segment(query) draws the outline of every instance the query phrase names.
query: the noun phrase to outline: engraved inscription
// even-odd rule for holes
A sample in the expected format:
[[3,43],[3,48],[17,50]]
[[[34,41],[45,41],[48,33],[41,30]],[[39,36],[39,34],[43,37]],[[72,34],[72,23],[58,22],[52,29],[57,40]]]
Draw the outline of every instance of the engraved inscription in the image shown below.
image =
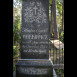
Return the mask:
[[48,29],[42,29],[44,30],[38,29],[34,30],[36,29],[32,29],[24,28],[23,26],[22,31],[22,32],[26,32],[30,33],[34,32],[39,33],[44,33],[48,31]]
[[44,75],[48,73],[48,69],[46,68],[35,68],[31,67],[33,68],[25,67],[19,67],[17,70],[21,73],[25,74],[34,75],[42,75],[43,74]]
[[23,35],[23,39],[48,39],[48,35]]
[[49,34],[48,36],[49,30],[49,19],[48,21],[49,17],[48,13],[49,9],[48,10],[49,6],[47,8],[46,3],[48,6],[48,1],[46,0],[47,1],[41,0],[23,0],[22,5],[22,21],[21,36],[21,53],[22,51],[21,56],[21,58],[26,59],[24,58],[29,59],[33,59],[37,58],[39,59],[43,59],[47,58],[48,60],[49,56],[48,57],[49,52],[48,52],[49,50],[49,46],[48,48],[49,44]]
[[31,49],[27,49],[22,52],[35,52],[33,53],[39,52],[41,54],[42,53],[46,53],[46,49],[42,50],[43,49],[34,49],[36,50]]

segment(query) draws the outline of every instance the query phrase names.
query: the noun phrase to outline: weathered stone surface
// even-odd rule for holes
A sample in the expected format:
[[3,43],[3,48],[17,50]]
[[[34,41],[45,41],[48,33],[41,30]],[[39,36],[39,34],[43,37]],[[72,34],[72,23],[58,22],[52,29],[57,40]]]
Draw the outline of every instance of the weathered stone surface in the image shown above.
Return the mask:
[[22,21],[21,36],[21,59],[49,59],[49,1],[47,0],[22,0]]
[[53,70],[52,65],[50,61],[19,61],[16,65],[16,77],[53,77]]
[[16,77],[53,77],[53,68],[51,62],[49,60],[49,0],[22,0],[22,19],[21,34],[21,60],[20,59],[16,65]]

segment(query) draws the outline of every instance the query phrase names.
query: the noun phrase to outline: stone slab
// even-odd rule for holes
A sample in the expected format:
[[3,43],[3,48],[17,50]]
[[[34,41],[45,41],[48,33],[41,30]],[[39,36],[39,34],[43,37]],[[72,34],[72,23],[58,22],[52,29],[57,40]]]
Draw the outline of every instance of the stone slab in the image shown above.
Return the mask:
[[53,69],[52,65],[50,61],[19,61],[16,65],[16,77],[53,77]]

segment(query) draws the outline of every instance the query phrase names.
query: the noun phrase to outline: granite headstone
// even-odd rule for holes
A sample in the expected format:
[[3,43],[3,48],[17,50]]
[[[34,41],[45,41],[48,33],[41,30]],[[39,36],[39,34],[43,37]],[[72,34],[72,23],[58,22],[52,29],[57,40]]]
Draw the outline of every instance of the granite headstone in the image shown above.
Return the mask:
[[16,67],[16,77],[53,77],[53,69],[51,61],[49,61],[49,0],[22,0],[22,19],[21,34],[21,59],[17,62]]
[[22,3],[22,20],[21,35],[21,59],[48,59],[49,57],[49,40],[48,42],[49,38],[49,4],[48,0],[23,0]]

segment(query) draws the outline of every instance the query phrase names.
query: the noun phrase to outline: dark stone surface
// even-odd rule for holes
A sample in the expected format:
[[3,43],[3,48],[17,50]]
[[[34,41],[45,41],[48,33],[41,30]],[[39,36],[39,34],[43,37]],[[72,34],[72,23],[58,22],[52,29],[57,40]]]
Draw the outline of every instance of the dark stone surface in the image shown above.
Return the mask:
[[[21,61],[20,59],[16,65],[16,77],[53,77],[53,68],[51,62],[47,59],[49,59],[49,0],[22,0],[22,19],[21,34]],[[22,60],[23,58],[23,62]],[[24,60],[25,59],[27,60]],[[45,60],[42,60],[43,59]]]
[[29,61],[31,60],[27,60],[21,61],[23,60],[19,61],[18,62],[16,65],[17,66],[21,65],[22,66],[37,66],[35,67],[40,66],[40,67],[43,66],[50,66],[51,68],[52,65],[50,61],[48,60],[43,60],[39,59],[41,60],[35,60]]
[[16,65],[16,77],[53,77],[53,70],[52,65],[50,61],[19,61]]
[[22,21],[21,36],[21,59],[48,59],[49,57],[49,1],[47,0],[22,0]]

